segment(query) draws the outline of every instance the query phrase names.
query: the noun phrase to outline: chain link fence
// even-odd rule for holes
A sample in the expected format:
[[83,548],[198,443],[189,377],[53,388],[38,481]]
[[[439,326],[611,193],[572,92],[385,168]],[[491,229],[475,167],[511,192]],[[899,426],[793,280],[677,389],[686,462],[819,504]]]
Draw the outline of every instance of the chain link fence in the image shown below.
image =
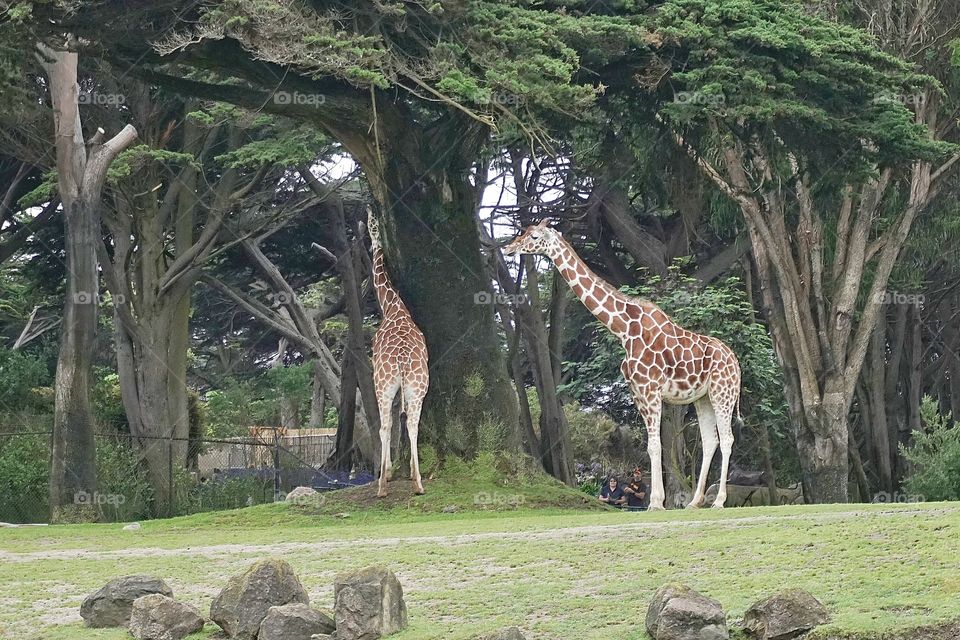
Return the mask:
[[[331,434],[313,434],[251,438],[205,439],[138,438],[126,433],[111,432],[96,434],[98,486],[94,493],[81,492],[73,496],[76,504],[97,504],[105,521],[122,522],[244,507],[282,500],[289,491],[298,486],[309,486],[321,492],[367,483],[374,479],[368,471],[332,472],[321,468],[334,447]],[[0,434],[0,523],[43,523],[49,521],[49,469],[51,454],[51,431],[17,431]]]

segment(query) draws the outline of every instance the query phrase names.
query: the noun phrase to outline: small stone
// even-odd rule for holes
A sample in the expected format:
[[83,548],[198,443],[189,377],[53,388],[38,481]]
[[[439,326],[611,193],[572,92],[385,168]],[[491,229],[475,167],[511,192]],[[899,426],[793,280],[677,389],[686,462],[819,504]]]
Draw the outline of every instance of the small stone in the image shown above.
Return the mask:
[[788,589],[753,604],[745,613],[743,624],[745,632],[752,637],[762,640],[789,640],[829,621],[829,613],[822,603],[810,593],[800,589]]
[[729,636],[725,615],[720,603],[701,594],[686,585],[676,584],[668,584],[658,589],[648,609],[645,623],[647,631],[654,640],[727,640]]
[[257,636],[258,640],[309,640],[316,635],[333,633],[335,627],[333,619],[329,616],[304,604],[294,604],[271,607],[261,625]]
[[137,531],[141,530],[142,526],[139,522],[134,522],[123,527],[122,530],[125,531]]
[[337,640],[371,640],[397,632],[407,626],[407,611],[400,583],[393,572],[383,567],[372,566],[355,572],[341,574],[336,577],[334,587],[336,635]]
[[210,618],[223,629],[227,637],[243,640],[253,640],[258,634],[261,624],[271,607],[294,603],[309,604],[309,597],[289,563],[281,559],[265,559],[257,562],[244,572],[232,577],[211,604]]
[[181,640],[191,634],[202,630],[205,623],[198,609],[186,604],[178,602],[162,594],[151,594],[137,599],[133,602],[129,626],[129,633],[138,640]]
[[131,575],[112,580],[94,593],[87,596],[81,605],[80,614],[86,626],[95,628],[118,627],[125,627],[129,624],[132,607],[135,600],[146,595],[161,594],[172,598],[173,593],[169,586],[161,579],[144,575]]
[[448,514],[455,513],[459,511],[459,508],[455,505],[449,505],[447,506],[446,506],[442,509],[442,513],[446,513]]

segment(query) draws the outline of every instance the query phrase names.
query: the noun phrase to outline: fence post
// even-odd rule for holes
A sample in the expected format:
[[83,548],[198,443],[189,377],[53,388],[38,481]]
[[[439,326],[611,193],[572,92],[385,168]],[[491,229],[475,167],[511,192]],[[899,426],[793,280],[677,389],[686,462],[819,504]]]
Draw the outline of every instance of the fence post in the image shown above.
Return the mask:
[[174,486],[173,473],[174,469],[173,458],[173,440],[168,438],[168,494],[167,517],[172,517],[175,511],[174,506],[174,494],[173,490]]
[[280,467],[280,441],[278,431],[274,430],[273,456],[274,468],[274,495],[273,502],[277,502],[280,501],[281,488]]

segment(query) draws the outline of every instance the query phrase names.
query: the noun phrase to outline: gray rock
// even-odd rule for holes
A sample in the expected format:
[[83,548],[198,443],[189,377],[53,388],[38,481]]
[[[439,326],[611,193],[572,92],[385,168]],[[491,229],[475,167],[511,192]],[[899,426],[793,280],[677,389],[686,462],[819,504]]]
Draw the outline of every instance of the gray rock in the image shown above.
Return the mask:
[[138,640],[179,640],[203,629],[205,622],[199,611],[190,605],[178,602],[162,594],[151,594],[137,599],[133,602],[129,626],[129,633]]
[[322,495],[311,487],[299,486],[289,492],[285,497],[285,501],[292,504],[304,506],[320,506],[324,500]]
[[222,628],[227,637],[243,640],[253,640],[257,636],[260,626],[271,607],[294,603],[309,604],[309,598],[291,566],[284,560],[271,558],[258,561],[243,573],[232,577],[211,604],[210,618]]
[[789,640],[817,626],[829,622],[829,613],[822,603],[809,593],[800,589],[789,589],[755,603],[745,613],[743,625],[747,634],[761,640]]
[[129,623],[133,602],[142,596],[156,594],[172,597],[173,593],[169,586],[161,579],[144,575],[131,575],[112,580],[95,592],[87,596],[82,603],[80,610],[85,626],[97,628],[114,627],[126,627]]
[[310,640],[314,635],[331,634],[335,629],[334,620],[329,616],[304,604],[289,604],[270,608],[259,629],[258,640]]
[[458,506],[454,505],[448,505],[444,507],[443,506],[442,513],[457,513],[459,510]]
[[331,634],[314,634],[309,640],[336,640],[335,635]]
[[645,623],[647,631],[654,640],[727,640],[729,636],[725,614],[719,602],[702,595],[686,585],[676,584],[666,584],[656,592],[648,610]]
[[336,577],[334,586],[336,635],[337,640],[371,640],[397,632],[407,626],[407,610],[403,598],[402,587],[393,572],[385,568],[374,566],[354,572],[341,574]]
[[135,522],[122,527],[122,531],[138,531],[143,527],[139,522]]
[[526,640],[524,635],[518,627],[514,626],[505,628],[491,634],[486,635],[478,640]]

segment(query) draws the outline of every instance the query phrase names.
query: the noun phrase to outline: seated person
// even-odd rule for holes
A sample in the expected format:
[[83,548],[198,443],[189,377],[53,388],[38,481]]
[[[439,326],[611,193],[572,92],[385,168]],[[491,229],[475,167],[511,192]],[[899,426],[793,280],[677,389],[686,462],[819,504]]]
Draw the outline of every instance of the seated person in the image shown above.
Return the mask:
[[623,488],[619,486],[618,479],[614,476],[610,476],[607,483],[602,486],[599,496],[599,500],[619,509],[626,501],[624,494]]
[[645,510],[649,507],[648,489],[642,478],[642,470],[638,467],[634,469],[632,478],[625,488],[624,492],[626,499],[626,505],[628,510]]

